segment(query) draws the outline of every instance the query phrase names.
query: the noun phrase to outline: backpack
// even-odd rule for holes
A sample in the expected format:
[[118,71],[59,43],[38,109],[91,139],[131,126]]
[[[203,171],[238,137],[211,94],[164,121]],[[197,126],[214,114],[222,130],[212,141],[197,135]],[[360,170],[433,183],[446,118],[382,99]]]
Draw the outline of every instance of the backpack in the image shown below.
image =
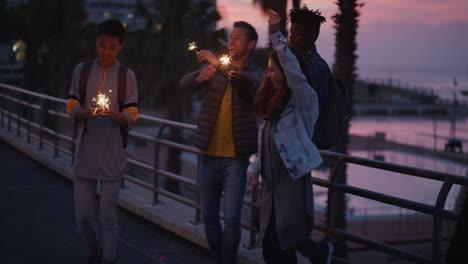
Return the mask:
[[[127,68],[124,64],[120,64],[118,75],[118,89],[117,94],[119,109],[121,112],[124,105],[126,93],[127,75]],[[89,75],[90,71],[92,67],[94,60],[91,60],[84,62],[82,68],[79,81],[79,86],[80,104],[83,105],[83,100],[86,100],[87,82]],[[120,126],[120,133],[122,137],[123,142],[123,146],[124,150],[127,147],[128,141],[129,130]],[[73,135],[72,137],[74,142],[76,140],[77,132],[77,125],[74,125],[73,131]],[[86,122],[85,125],[86,128]]]
[[327,99],[324,105],[320,106],[320,110],[318,119],[315,125],[313,138],[312,139],[318,149],[325,150],[344,143],[344,139],[347,132],[346,122],[351,117],[351,107],[350,98],[341,80],[334,77],[327,63],[320,57],[315,57],[311,59],[314,60],[319,59],[324,61],[327,66],[329,75],[328,82],[328,94]]

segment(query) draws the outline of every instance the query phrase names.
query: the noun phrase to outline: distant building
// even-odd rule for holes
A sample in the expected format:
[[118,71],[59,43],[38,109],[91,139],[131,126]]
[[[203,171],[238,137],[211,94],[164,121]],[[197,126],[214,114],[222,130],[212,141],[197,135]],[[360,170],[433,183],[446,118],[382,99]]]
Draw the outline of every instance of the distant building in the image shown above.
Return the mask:
[[146,25],[146,20],[143,16],[138,16],[137,11],[137,2],[140,2],[148,11],[154,15],[156,15],[156,12],[154,8],[154,0],[138,0],[140,1],[132,0],[87,0],[86,6],[86,10],[88,15],[87,22],[97,24],[107,19],[111,19],[112,18],[120,20],[126,26],[129,31],[144,29]]
[[22,86],[23,82],[23,62],[17,60],[17,55],[13,50],[15,46],[12,47],[10,44],[2,43],[0,46],[0,82],[9,84],[13,85]]

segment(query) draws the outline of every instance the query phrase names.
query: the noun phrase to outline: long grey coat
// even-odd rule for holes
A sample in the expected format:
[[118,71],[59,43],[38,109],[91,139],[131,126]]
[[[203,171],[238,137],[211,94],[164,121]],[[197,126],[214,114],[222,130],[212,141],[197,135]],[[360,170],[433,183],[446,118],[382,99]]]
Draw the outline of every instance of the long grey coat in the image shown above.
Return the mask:
[[280,157],[272,136],[272,122],[267,122],[263,131],[262,143],[263,147],[262,152],[262,168],[261,173],[263,181],[263,185],[262,198],[260,204],[260,223],[259,242],[262,241],[271,219],[272,213],[275,213],[276,225],[276,231],[279,244],[282,249],[287,249],[293,247],[309,237],[313,227],[313,192],[310,174],[304,176],[294,181],[290,176]]

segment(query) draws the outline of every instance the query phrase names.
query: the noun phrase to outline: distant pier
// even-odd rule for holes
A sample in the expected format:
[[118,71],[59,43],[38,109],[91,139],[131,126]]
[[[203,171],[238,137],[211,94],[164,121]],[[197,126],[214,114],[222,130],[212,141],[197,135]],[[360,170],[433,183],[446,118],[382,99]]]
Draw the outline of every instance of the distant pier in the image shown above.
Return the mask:
[[452,117],[454,111],[457,118],[463,118],[468,116],[468,105],[459,105],[455,107],[451,104],[355,104],[353,107],[354,115],[359,116],[386,116],[427,117],[431,117],[436,116],[441,117]]

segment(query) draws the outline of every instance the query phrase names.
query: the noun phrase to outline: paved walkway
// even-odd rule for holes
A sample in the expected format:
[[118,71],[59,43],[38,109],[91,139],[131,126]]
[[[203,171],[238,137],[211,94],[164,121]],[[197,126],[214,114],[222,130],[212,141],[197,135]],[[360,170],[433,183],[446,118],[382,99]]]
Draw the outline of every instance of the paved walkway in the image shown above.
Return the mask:
[[[21,154],[0,139],[0,178],[0,263],[8,264],[31,263],[65,263],[69,264],[78,263],[86,263],[88,253],[75,225],[74,218],[72,187],[71,182],[45,168],[40,164]],[[196,246],[121,209],[118,216],[119,234],[119,264],[130,263],[134,264],[173,263],[213,263],[209,257],[207,250]]]

